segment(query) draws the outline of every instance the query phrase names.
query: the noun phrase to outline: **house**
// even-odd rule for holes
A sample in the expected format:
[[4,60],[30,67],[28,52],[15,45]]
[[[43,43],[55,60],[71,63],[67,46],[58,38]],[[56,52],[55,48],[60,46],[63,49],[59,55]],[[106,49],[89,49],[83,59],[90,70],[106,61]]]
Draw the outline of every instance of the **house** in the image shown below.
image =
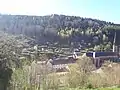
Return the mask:
[[104,62],[104,60],[110,60],[111,61],[118,60],[119,56],[118,53],[114,52],[88,52],[85,54],[88,58],[89,57],[93,58],[93,65],[94,63],[97,68],[101,67]]
[[33,47],[36,52],[38,49],[38,45],[36,45]]
[[118,53],[114,52],[87,52],[86,55],[87,57],[100,58],[104,59],[117,58],[118,57]]
[[37,75],[41,75],[41,73],[45,73],[43,72],[49,73],[53,71],[53,68],[51,67],[53,67],[51,63],[46,61],[33,61],[31,65],[31,68],[32,66],[34,73],[35,71]]
[[81,57],[81,52],[79,51],[74,51],[73,54],[73,58],[78,59],[79,57],[80,55]]
[[40,69],[42,65],[42,67],[45,66],[49,72],[54,72],[52,71],[59,72],[66,72],[67,71],[68,73],[69,69],[68,65],[70,64],[72,64],[76,63],[76,60],[78,59],[74,58],[71,54],[70,56],[54,56],[54,58],[52,57],[51,59],[44,61],[39,61],[35,62],[38,64],[36,65],[38,69],[38,66]]
[[60,58],[56,58],[48,60],[48,62],[50,62],[52,64],[53,68],[56,72],[60,72],[69,71],[68,64],[71,64],[77,62],[75,61],[77,60],[72,57],[58,57]]
[[21,54],[24,55],[30,55],[30,51],[29,51],[25,48],[23,49]]
[[47,45],[43,45],[38,47],[40,49],[38,50],[44,51],[48,49],[48,46]]

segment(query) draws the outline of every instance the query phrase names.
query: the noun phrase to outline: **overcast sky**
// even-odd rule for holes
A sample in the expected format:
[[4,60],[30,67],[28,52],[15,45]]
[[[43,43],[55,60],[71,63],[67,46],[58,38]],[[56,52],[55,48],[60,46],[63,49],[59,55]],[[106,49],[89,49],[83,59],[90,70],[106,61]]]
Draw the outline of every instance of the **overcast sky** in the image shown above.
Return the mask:
[[4,14],[25,15],[38,15],[43,16],[41,15],[57,14],[74,15],[83,17],[94,18],[109,21],[116,23],[120,23],[120,0],[0,0],[0,13]]

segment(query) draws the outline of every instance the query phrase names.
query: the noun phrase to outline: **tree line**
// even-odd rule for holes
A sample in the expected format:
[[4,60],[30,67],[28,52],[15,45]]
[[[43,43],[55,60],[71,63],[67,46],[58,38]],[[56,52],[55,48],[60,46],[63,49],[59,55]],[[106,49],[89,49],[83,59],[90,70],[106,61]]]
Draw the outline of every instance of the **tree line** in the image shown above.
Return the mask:
[[119,44],[119,39],[118,41],[119,36],[118,34],[120,33],[119,31],[120,25],[109,22],[97,20],[98,19],[85,18],[74,16],[69,16],[53,14],[52,15],[42,16],[36,16],[18,15],[0,15],[0,30],[1,30],[8,33],[15,34],[22,34],[26,36],[30,37],[36,40],[37,43],[41,43],[44,44],[47,42],[51,43],[66,44],[70,46],[74,46],[77,47],[80,45],[86,48],[87,47],[95,47],[98,45],[105,45],[109,44],[109,45],[113,44],[114,36],[115,35],[114,32],[117,32],[117,37],[116,35],[117,42],[115,43]]

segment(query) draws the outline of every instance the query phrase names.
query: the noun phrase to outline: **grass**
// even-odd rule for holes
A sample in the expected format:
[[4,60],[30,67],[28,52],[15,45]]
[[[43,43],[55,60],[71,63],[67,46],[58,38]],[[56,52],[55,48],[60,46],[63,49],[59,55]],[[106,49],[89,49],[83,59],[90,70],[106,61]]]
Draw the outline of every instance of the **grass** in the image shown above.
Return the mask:
[[99,88],[101,89],[97,89],[100,90],[120,90],[120,88]]
[[[103,73],[91,73],[91,70],[95,67],[90,67],[93,65],[89,62],[91,61],[87,58],[82,58],[75,64],[70,64],[69,66],[70,72],[66,74],[54,73],[47,73],[47,71],[44,66],[43,69],[39,68],[40,71],[41,69],[41,74],[40,72],[41,78],[38,80],[41,80],[41,86],[38,88],[43,88],[43,90],[120,90],[120,77],[119,79],[120,74],[119,69],[120,71],[120,64],[115,64],[111,63],[112,65],[112,67],[108,67],[109,63],[106,63],[102,68]],[[24,90],[22,87],[24,87],[28,88],[28,89],[25,90],[28,90],[30,85],[33,84],[37,87],[31,87],[30,86],[31,90],[37,90],[39,82],[38,82],[37,78],[38,78],[36,74],[37,70],[36,71],[35,65],[31,65],[30,71],[27,67],[26,69],[21,69],[15,70],[12,76],[12,81],[11,85],[13,88],[16,84],[18,85],[20,84],[21,89],[19,90]],[[88,88],[93,88],[91,89],[86,89]],[[31,80],[30,84],[28,81],[30,81]],[[11,90],[15,90],[17,89],[13,89]],[[104,88],[105,86],[107,88]],[[31,74],[30,76],[28,75]],[[79,88],[81,87],[82,89]],[[31,75],[31,79],[30,77]],[[101,88],[102,86],[103,88]],[[44,87],[41,87],[42,86]],[[112,87],[113,86],[115,87]]]
[[102,88],[90,89],[85,89],[73,88],[62,88],[58,90],[120,90],[120,88]]

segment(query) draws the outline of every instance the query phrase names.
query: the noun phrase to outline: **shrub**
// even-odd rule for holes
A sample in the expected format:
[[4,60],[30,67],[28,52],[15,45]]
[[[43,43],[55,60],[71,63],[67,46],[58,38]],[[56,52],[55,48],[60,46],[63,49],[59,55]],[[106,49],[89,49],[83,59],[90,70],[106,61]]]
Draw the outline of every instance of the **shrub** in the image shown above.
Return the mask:
[[68,79],[69,87],[75,87],[73,88],[78,87],[86,87],[88,82],[88,78],[91,73],[91,70],[95,68],[94,67],[92,63],[92,60],[89,58],[85,57],[81,57],[77,62],[77,64],[71,65],[70,68],[70,72],[68,77],[70,77]]

